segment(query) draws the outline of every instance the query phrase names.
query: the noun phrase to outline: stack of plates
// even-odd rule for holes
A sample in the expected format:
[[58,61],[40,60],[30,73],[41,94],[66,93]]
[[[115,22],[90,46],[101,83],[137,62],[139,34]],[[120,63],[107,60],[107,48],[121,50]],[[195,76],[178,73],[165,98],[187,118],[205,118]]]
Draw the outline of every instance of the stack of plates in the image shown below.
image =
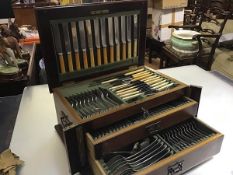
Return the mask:
[[196,35],[201,34],[195,31],[189,30],[177,30],[172,33],[171,42],[172,48],[178,52],[185,53],[190,53],[188,54],[197,53],[198,51],[198,41],[193,39],[193,36]]

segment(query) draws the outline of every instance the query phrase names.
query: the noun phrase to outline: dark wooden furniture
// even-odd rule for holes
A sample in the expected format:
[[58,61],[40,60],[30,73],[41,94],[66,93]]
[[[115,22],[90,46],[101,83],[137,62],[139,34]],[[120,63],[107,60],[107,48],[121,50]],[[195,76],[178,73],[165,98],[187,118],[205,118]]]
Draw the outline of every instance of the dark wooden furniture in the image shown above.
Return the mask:
[[[154,162],[149,166],[138,170],[137,174],[148,174],[171,175],[177,173],[183,173],[198,164],[206,160],[220,151],[223,135],[196,119],[201,89],[196,87],[186,85],[172,78],[151,70],[143,66],[144,60],[146,28],[147,6],[147,1],[125,1],[121,2],[111,2],[52,8],[37,8],[36,12],[41,42],[43,48],[49,87],[53,94],[58,120],[57,130],[64,142],[69,160],[71,174],[75,174],[79,171],[85,174],[89,165],[94,174],[104,175],[109,173],[104,164],[106,155],[111,156],[112,152],[124,151],[142,139],[159,135],[170,127],[178,128],[179,123],[193,121],[199,129],[203,129],[212,135],[204,134],[205,139],[198,140],[195,144],[180,151],[172,151],[172,155],[164,157],[158,162]],[[116,38],[120,37],[120,42],[110,42],[112,36]],[[112,34],[111,19],[116,27]],[[124,38],[126,28],[128,29],[126,42]],[[167,142],[165,148],[174,149]],[[120,29],[120,35],[116,33]],[[97,44],[100,39],[101,45]],[[125,20],[127,25],[123,25]]]
[[34,3],[26,4],[16,3],[12,5],[13,11],[14,11],[15,19],[15,23],[19,26],[26,25],[30,25],[36,27],[37,27],[36,24],[35,12],[35,7],[46,6],[54,5],[54,3],[46,2],[37,2],[39,3]]
[[36,82],[36,74],[35,70],[36,70],[35,60],[36,44],[30,44],[32,45],[27,45],[23,46],[23,49],[27,51],[29,51],[31,57],[30,58],[28,63],[28,67],[27,71],[26,69],[22,78],[17,80],[11,80],[3,82],[0,82],[0,96],[8,96],[20,94],[22,93],[24,88],[29,85],[34,85]]
[[[185,29],[194,30],[199,32],[202,34],[194,36],[193,39],[196,39],[198,42],[199,48],[197,53],[191,54],[182,53],[177,51],[173,49],[171,43],[168,41],[162,50],[162,54],[161,61],[163,62],[162,65],[164,64],[164,67],[177,66],[179,66],[191,64],[196,64],[209,71],[213,62],[213,57],[215,53],[215,50],[218,45],[218,43],[225,25],[230,15],[230,11],[225,11],[221,9],[216,8],[206,9],[203,7],[201,12],[199,12],[198,16],[200,16],[199,24],[197,25],[175,26],[168,26],[177,29]],[[206,23],[210,23],[216,26],[209,28],[203,28],[203,25],[204,21]],[[215,15],[224,17],[222,21],[222,22],[216,20],[216,16]]]
[[164,42],[161,42],[150,37],[147,37],[146,40],[146,46],[148,49],[149,64],[150,63],[152,63],[152,58],[160,57],[160,56],[162,49],[163,45],[164,47]]

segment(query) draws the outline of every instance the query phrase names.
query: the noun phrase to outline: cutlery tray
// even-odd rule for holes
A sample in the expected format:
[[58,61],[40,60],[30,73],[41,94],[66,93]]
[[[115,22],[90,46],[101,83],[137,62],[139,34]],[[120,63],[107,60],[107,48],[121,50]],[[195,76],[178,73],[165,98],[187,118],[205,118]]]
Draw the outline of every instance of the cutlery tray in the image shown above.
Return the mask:
[[165,129],[126,146],[120,149],[116,149],[106,154],[103,154],[98,160],[89,153],[89,161],[91,164],[94,174],[103,175],[116,175],[142,174],[165,175],[182,174],[196,165],[208,159],[220,151],[223,135],[195,118],[190,118],[180,123]]

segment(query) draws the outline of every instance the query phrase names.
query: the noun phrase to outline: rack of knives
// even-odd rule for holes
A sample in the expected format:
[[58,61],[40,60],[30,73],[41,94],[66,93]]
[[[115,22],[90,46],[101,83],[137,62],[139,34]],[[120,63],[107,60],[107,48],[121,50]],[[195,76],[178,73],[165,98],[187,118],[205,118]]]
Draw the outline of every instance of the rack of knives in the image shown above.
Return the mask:
[[160,74],[150,70],[145,67],[141,67],[123,74],[119,74],[113,77],[103,78],[98,79],[87,83],[83,85],[79,84],[75,87],[73,91],[68,88],[66,91],[70,91],[68,95],[64,95],[67,100],[71,105],[79,114],[82,119],[89,118],[96,114],[105,112],[118,107],[126,103],[131,103],[137,100],[156,93],[170,89],[176,86],[178,84]]
[[64,74],[79,71],[79,72],[87,69],[101,67],[109,64],[116,65],[121,62],[129,62],[133,60],[137,60],[138,54],[138,39],[139,35],[138,24],[138,15],[135,11],[133,12],[128,12],[125,14],[114,14],[103,16],[104,15],[98,16],[99,15],[82,18],[59,20],[55,20],[51,21],[51,28],[53,39],[54,44],[57,55],[57,61],[58,69],[60,74]]
[[164,130],[154,135],[137,142],[128,147],[124,149],[115,151],[103,156],[100,162],[105,170],[106,174],[113,175],[117,174],[118,175],[126,175],[133,174],[143,169],[164,159],[175,154],[184,149],[196,144],[201,141],[215,134],[215,132],[203,126],[198,122],[194,119],[190,119],[186,121],[179,124],[175,126]]
[[159,92],[170,89],[176,86],[177,84],[173,81],[159,74],[144,67],[145,68],[138,69],[134,71],[126,73],[126,74],[115,77],[101,82],[103,84],[107,86],[108,86],[109,90],[117,96],[124,101],[129,102],[135,101],[136,100],[141,97],[142,98],[146,96],[152,95],[156,93],[157,92]]

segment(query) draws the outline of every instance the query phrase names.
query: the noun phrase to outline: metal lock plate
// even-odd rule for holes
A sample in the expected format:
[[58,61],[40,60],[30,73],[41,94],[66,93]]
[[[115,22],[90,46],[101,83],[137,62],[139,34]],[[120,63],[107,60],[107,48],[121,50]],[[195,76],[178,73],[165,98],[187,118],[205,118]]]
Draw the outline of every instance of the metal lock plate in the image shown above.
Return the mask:
[[183,169],[183,161],[184,163],[183,159],[182,161],[177,162],[174,164],[168,167],[168,171],[167,175],[174,175],[182,171]]
[[150,125],[146,126],[147,131],[151,134],[156,134],[159,130],[160,132],[161,127],[160,123],[161,125],[161,121],[159,121]]
[[66,128],[72,125],[73,124],[69,119],[67,115],[62,111],[61,112],[61,119],[60,117],[61,123],[63,128]]

